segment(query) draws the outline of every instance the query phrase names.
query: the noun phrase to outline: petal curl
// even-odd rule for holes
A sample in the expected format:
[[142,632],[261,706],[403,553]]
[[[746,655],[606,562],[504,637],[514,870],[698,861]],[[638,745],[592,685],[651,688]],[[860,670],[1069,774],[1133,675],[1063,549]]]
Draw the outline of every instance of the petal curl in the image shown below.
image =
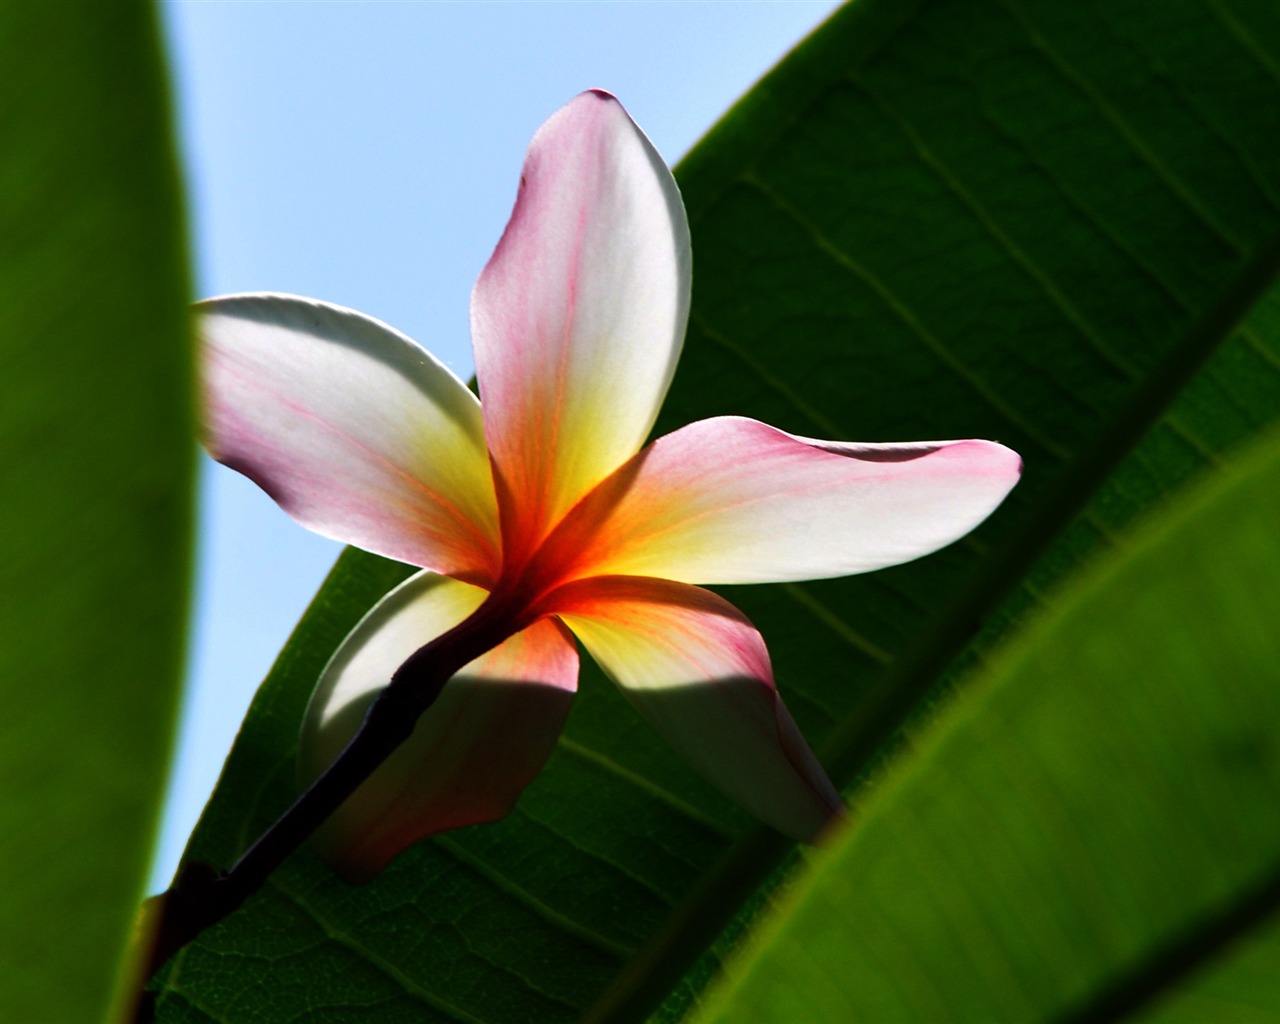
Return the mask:
[[650,143],[613,96],[596,91],[580,95],[550,118],[535,135],[525,160],[518,197],[505,232],[472,295],[472,332],[488,442],[495,464],[509,559],[519,559],[571,505],[637,450],[648,435],[672,377],[684,335],[689,301],[690,247],[684,211],[674,179]]
[[[369,878],[406,847],[435,833],[503,817],[541,768],[558,738],[576,689],[578,659],[574,641],[557,621],[543,618],[455,674],[419,722],[412,736],[344,803],[316,834],[316,846],[337,871],[353,881]],[[308,708],[300,740],[299,767],[304,786],[332,762],[359,726],[370,703],[411,652],[465,619],[485,598],[484,590],[425,571],[409,579],[375,606],[345,640],[322,674]]]
[[831,442],[794,436],[749,418],[725,417],[699,421],[656,440],[587,497],[548,540],[547,564],[571,565],[567,578],[597,573],[659,576],[699,584],[775,582],[833,577],[866,572],[918,558],[946,545],[973,529],[997,507],[1020,477],[1021,459],[998,443],[979,440],[878,444]]
[[498,521],[478,401],[449,370],[405,336],[376,320],[337,306],[287,295],[253,294],[215,298],[197,304],[204,411],[203,440],[214,458],[254,479],[291,517],[317,532],[399,560],[481,582],[492,579],[498,564]]
[[552,597],[558,614],[648,721],[708,780],[760,819],[792,838],[811,842],[844,809],[841,800],[803,738],[777,692],[763,639],[741,612],[712,592],[667,580],[625,577],[584,578],[562,588]]

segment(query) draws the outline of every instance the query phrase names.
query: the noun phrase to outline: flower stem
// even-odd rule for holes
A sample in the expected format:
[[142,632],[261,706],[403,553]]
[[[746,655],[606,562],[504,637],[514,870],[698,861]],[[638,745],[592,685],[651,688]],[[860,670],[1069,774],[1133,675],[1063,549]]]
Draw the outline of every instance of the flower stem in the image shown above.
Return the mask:
[[[492,596],[471,617],[414,652],[395,672],[388,684],[371,704],[359,729],[335,760],[224,874],[200,862],[184,864],[171,888],[159,898],[159,918],[143,976],[143,986],[179,949],[238,909],[265,881],[412,733],[420,716],[434,703],[448,681],[456,672],[524,627],[511,602]],[[154,993],[141,992],[133,1021],[138,1024],[154,1020]]]

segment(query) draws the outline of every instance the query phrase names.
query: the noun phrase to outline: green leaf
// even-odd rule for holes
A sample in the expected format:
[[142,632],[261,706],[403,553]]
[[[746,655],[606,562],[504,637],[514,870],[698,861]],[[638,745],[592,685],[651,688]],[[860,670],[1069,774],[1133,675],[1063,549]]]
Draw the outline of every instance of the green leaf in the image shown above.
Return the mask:
[[[1129,522],[1274,418],[1280,406],[1280,301],[1264,297],[1280,264],[1280,139],[1269,116],[1280,101],[1280,13],[1263,4],[1102,0],[1093,3],[861,0],[842,10],[734,108],[677,170],[693,226],[696,280],[690,340],[659,429],[718,413],[750,414],[802,435],[877,440],[979,436],[1002,440],[1024,453],[1027,475],[1009,503],[971,538],[930,559],[869,577],[727,592],[762,627],[789,707],[844,783],[856,783],[903,724],[979,661],[1011,626],[1041,612],[1055,583],[1121,536]],[[364,890],[346,888],[304,851],[246,909],[178,958],[161,988],[162,1019],[283,1021],[322,1008],[336,1020],[376,1006],[381,1020],[639,1020],[666,998],[662,1016],[674,1020],[715,965],[724,928],[757,903],[787,849],[703,784],[645,727],[593,668],[587,667],[564,741],[510,818],[419,846]],[[256,701],[190,854],[225,866],[292,796],[292,735],[319,665],[393,574],[367,556],[346,556]]]
[[1280,1013],[1273,944],[1280,919],[1280,685],[1280,610],[1275,599],[1280,570],[1280,445],[1274,438],[1254,457],[1140,532],[1130,552],[1110,557],[1063,595],[1060,606],[1007,648],[855,812],[856,824],[825,850],[745,956],[700,1022],[887,1021],[1108,1021],[1154,1006],[1156,1020],[1274,1020]]
[[0,586],[6,608],[0,627],[0,701],[6,709],[0,729],[0,872],[7,884],[0,910],[0,1019],[8,1021],[94,1021],[106,1013],[147,871],[169,752],[187,607],[193,470],[185,244],[167,97],[153,11],[146,4],[0,4],[0,343],[4,352],[4,399],[0,406],[0,453],[6,469],[0,508]]

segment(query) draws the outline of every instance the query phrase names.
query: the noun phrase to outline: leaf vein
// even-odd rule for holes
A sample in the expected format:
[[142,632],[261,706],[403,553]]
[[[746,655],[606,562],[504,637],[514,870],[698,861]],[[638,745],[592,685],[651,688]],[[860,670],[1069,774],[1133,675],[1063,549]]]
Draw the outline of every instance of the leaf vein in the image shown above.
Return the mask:
[[611,955],[625,957],[635,953],[635,948],[608,937],[570,918],[546,904],[491,865],[445,835],[435,837],[434,845],[461,864],[481,875],[484,879],[514,898],[549,923]]
[[181,1000],[205,1018],[219,1024],[235,1024],[228,1018],[220,1016],[188,992],[167,983],[165,988],[159,993],[157,1001],[157,1011],[160,1004],[173,997]]
[[404,993],[432,1009],[440,1012],[463,1024],[486,1024],[482,1020],[449,1003],[420,985],[393,964],[376,954],[366,946],[362,945],[323,915],[300,894],[283,884],[274,873],[268,880],[268,884],[311,918],[328,939],[351,951],[399,986]]
[[[859,82],[851,79],[855,87],[860,89],[885,115],[895,121],[910,141],[920,159],[964,206],[988,235],[1038,286],[1043,294],[1084,341],[1108,364],[1132,383],[1142,380],[1143,374],[1132,362],[1114,349],[1067,296],[1057,286],[1050,275],[1010,235],[1006,234],[991,214],[926,143],[914,126],[899,110]],[[1170,410],[1165,417],[1165,423],[1211,464],[1217,464],[1217,456]]]
[[1111,104],[1097,87],[1055,50],[1031,22],[1017,0],[1000,0],[1001,4],[1020,25],[1031,42],[1060,76],[1075,86],[1078,91],[1091,102],[1128,146],[1183,203],[1209,229],[1238,254],[1245,255],[1249,248],[1210,211],[1188,186],[1164,163],[1138,135],[1131,124]]
[[894,656],[889,652],[864,636],[826,604],[802,587],[795,583],[788,582],[779,585],[780,591],[810,612],[842,640],[875,661],[884,664],[891,662]]
[[701,333],[734,356],[763,382],[821,431],[834,439],[844,438],[848,436],[846,431],[823,413],[807,402],[789,384],[782,380],[752,354],[726,335],[713,328],[698,311],[693,311],[690,318]]
[[576,838],[534,814],[531,810],[518,806],[516,811],[580,853],[599,863],[643,889],[665,907],[670,908],[676,905],[676,899],[669,894],[658,889],[653,882],[637,874],[622,864],[610,859],[582,844]]
[[1280,371],[1280,357],[1260,336],[1255,330],[1246,324],[1242,324],[1238,329],[1238,333],[1243,337],[1250,346],[1263,360],[1276,369]]
[[1259,66],[1269,73],[1276,81],[1280,83],[1280,66],[1269,52],[1259,47],[1256,41],[1239,22],[1237,18],[1224,7],[1220,0],[1210,0],[1208,7],[1248,53],[1252,56]]
[[864,83],[850,79],[853,85],[871,100],[886,116],[895,121],[911,143],[918,157],[967,210],[986,233],[1038,286],[1043,294],[1083,339],[1090,343],[1098,354],[1116,370],[1134,382],[1141,377],[1134,367],[1105,344],[1100,334],[1056,285],[1049,274],[1010,236],[1003,231],[989,212],[926,143],[915,127],[897,108],[869,89]]
[[834,262],[866,285],[899,320],[941,363],[947,367],[991,408],[1056,459],[1067,462],[1071,454],[1011,407],[974,372],[958,360],[947,348],[884,283],[830,240],[815,224],[752,173],[748,172],[739,179],[773,203],[778,210],[805,229],[816,246]]
[[656,784],[599,752],[563,734],[559,741],[559,746],[566,751],[602,768],[663,802],[684,816],[727,840],[736,834],[705,813]]

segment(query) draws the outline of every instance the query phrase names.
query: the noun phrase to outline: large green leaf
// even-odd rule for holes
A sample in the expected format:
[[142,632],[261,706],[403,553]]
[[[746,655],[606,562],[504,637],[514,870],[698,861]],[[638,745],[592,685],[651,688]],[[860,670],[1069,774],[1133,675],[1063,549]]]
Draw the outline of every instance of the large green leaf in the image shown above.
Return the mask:
[[92,1021],[103,1017],[145,878],[170,744],[188,589],[192,473],[186,259],[168,108],[153,13],[146,4],[0,4],[0,345],[4,353],[4,398],[0,406],[0,449],[5,481],[0,510],[0,590],[5,610],[0,626],[0,779],[0,876],[7,880],[0,908],[0,1019],[7,1021]]
[[[1275,416],[1280,406],[1280,350],[1275,303],[1263,298],[1280,263],[1280,141],[1269,116],[1280,101],[1280,10],[1245,2],[1094,3],[862,0],[839,13],[733,109],[678,169],[693,228],[697,280],[689,345],[659,429],[718,412],[751,414],[802,434],[871,440],[987,436],[1015,445],[1026,457],[1027,475],[1011,501],[973,537],[922,563],[862,578],[731,592],[766,634],[788,704],[845,784],[857,779],[902,722],[1016,622],[1039,609],[1050,586],[1098,548],[1114,542],[1132,518]],[[563,743],[507,821],[446,836],[405,856],[367,889],[348,889],[305,852],[291,860],[254,901],[177,959],[160,990],[163,1020],[283,1020],[323,1009],[328,1019],[357,1019],[373,1005],[383,1020],[639,1020],[670,993],[664,1014],[675,1017],[715,962],[715,941],[776,868],[787,849],[694,777],[590,668]],[[317,670],[344,632],[398,571],[363,555],[346,555],[258,697],[190,853],[223,866],[291,799],[293,734]]]
[[796,1021],[1107,1021],[1154,1007],[1154,1020],[1261,1021],[1280,1018],[1280,974],[1275,971],[1275,932],[1280,923],[1280,608],[1276,601],[1280,569],[1280,445],[1273,439],[1252,459],[1138,535],[1132,552],[1111,558],[1064,594],[1061,607],[1003,652],[857,811],[858,824],[823,854],[699,1021],[790,1024]]

